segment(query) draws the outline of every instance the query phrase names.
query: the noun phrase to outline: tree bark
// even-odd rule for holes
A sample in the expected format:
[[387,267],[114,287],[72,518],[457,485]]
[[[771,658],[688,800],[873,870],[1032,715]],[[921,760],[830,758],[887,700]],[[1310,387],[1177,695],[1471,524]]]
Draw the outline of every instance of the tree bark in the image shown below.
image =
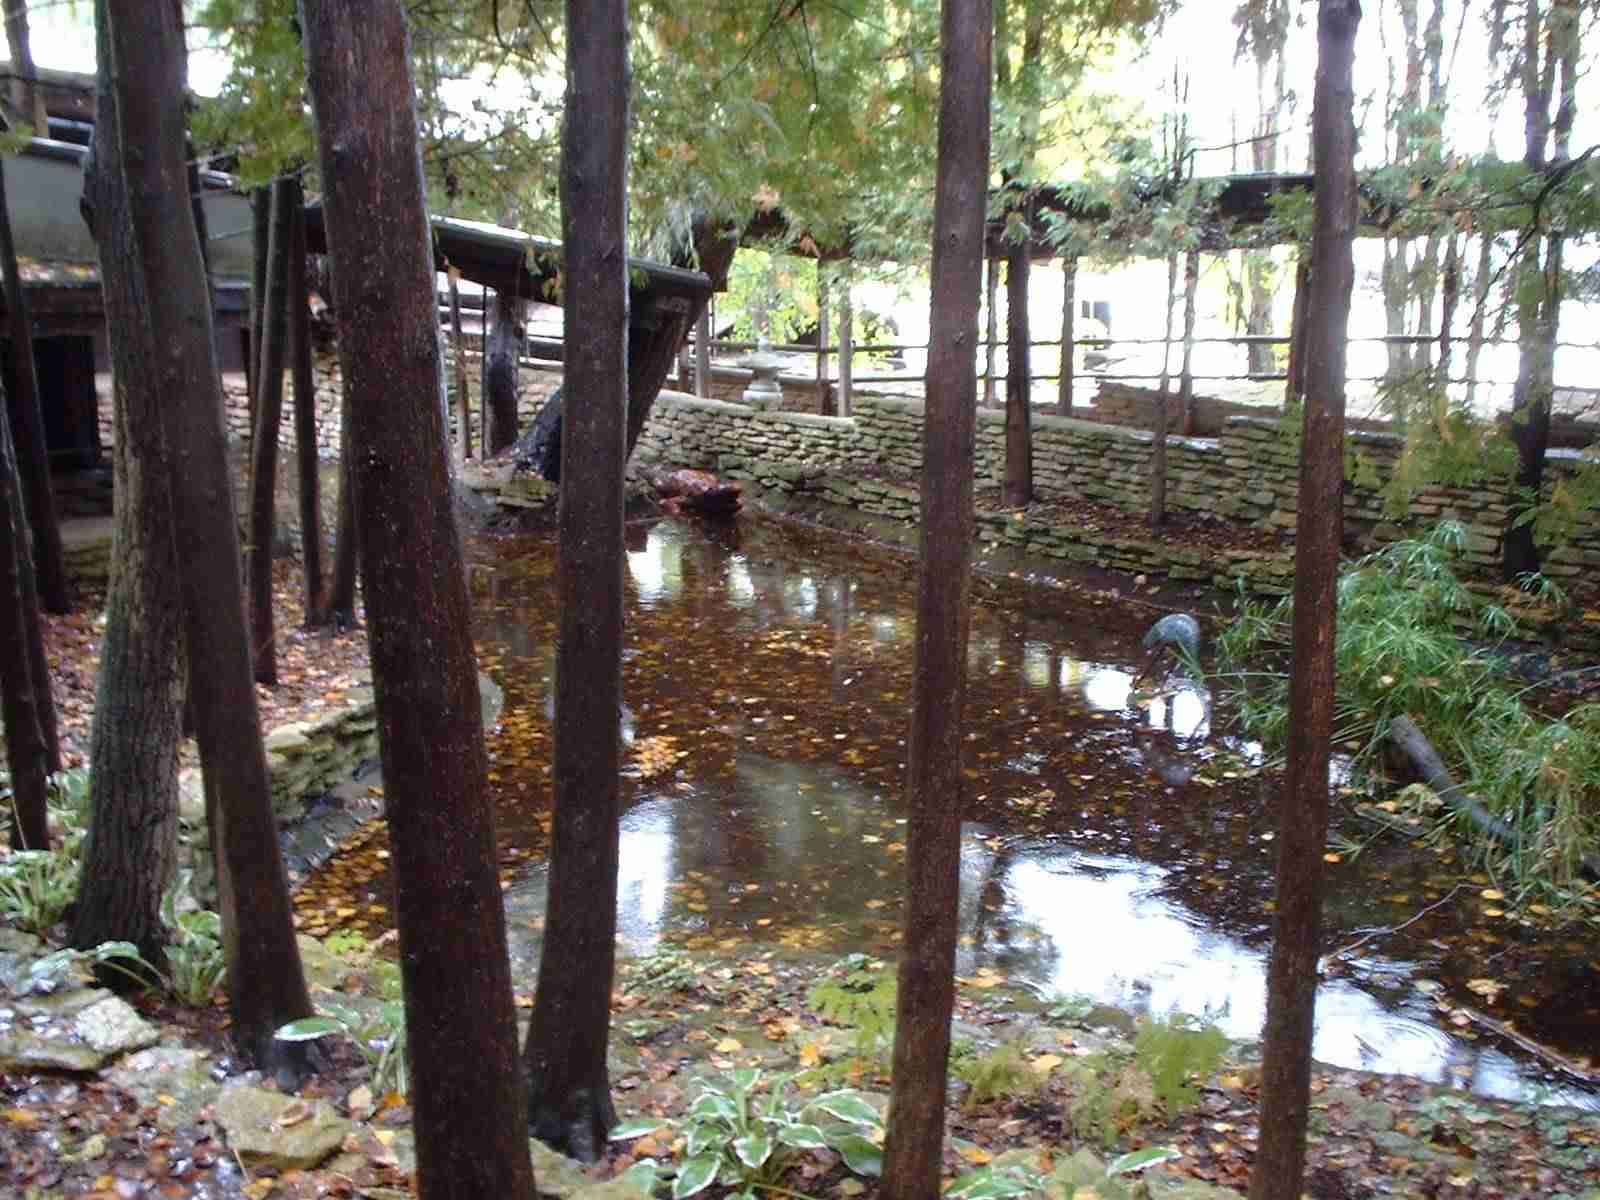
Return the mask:
[[1199,271],[1199,249],[1191,249],[1186,252],[1184,271],[1184,322],[1178,403],[1180,432],[1184,437],[1192,436],[1194,423],[1192,358],[1196,317],[1196,300]]
[[567,407],[562,438],[559,595],[553,825],[546,924],[534,1014],[524,1051],[534,1135],[580,1160],[593,1161],[603,1154],[614,1117],[606,1059],[614,962],[618,853],[621,667],[623,623],[623,476],[630,420],[628,334],[626,160],[629,75],[625,0],[590,3],[568,0],[567,103],[562,140],[562,200],[567,341],[565,375],[570,394],[583,400]]
[[275,537],[277,465],[282,413],[282,388],[287,336],[288,270],[291,208],[290,181],[286,176],[273,183],[272,190],[266,294],[263,309],[263,332],[258,369],[259,390],[252,434],[248,566],[251,642],[256,682],[271,686],[277,683],[272,576]]
[[532,1199],[533,1189],[511,985],[462,553],[450,495],[448,434],[438,398],[440,359],[436,294],[404,10],[398,0],[302,0],[299,5],[333,261],[339,350],[349,401],[351,453],[391,841],[418,1157],[418,1193],[433,1200]]
[[34,588],[44,610],[61,614],[71,609],[57,512],[51,481],[47,443],[33,348],[32,321],[17,262],[3,172],[0,172],[0,270],[4,270],[9,358],[14,366],[13,377],[19,386],[6,405],[13,432],[13,444],[24,492],[24,510],[32,536],[34,564]]
[[1320,0],[1318,27],[1319,58],[1314,91],[1313,132],[1317,176],[1305,369],[1306,390],[1297,519],[1289,728],[1285,781],[1279,802],[1273,946],[1269,966],[1259,1114],[1260,1141],[1250,1183],[1251,1200],[1296,1200],[1302,1193],[1328,814],[1328,777],[1335,691],[1334,654],[1338,560],[1342,531],[1343,449],[1347,336],[1354,274],[1352,252],[1357,212],[1352,66],[1361,9],[1358,0]]
[[307,626],[320,626],[326,619],[318,607],[324,595],[323,546],[317,403],[308,302],[307,258],[303,187],[298,174],[284,180],[292,186],[288,198],[290,224],[287,266],[287,320],[294,404],[294,423],[296,438],[299,514],[301,526],[305,619]]
[[991,408],[996,406],[997,349],[999,336],[998,305],[1000,267],[1003,258],[998,255],[987,256],[984,289],[985,300],[984,367],[982,378],[982,407]]
[[71,945],[85,949],[109,940],[131,941],[151,964],[164,962],[165,929],[159,915],[161,900],[175,865],[177,822],[177,748],[180,737],[181,688],[178,649],[181,608],[178,559],[171,532],[173,512],[159,408],[165,401],[157,375],[157,346],[144,318],[150,303],[145,277],[137,268],[137,247],[124,177],[107,14],[103,0],[96,4],[99,115],[84,181],[85,207],[98,248],[113,374],[114,550],[90,744],[90,825],[83,851],[83,873],[70,936]]
[[341,379],[340,487],[337,504],[337,526],[333,568],[328,594],[321,608],[328,620],[339,630],[353,628],[355,624],[355,594],[358,570],[358,534],[356,522],[350,436],[351,417],[348,385]]
[[1058,385],[1057,414],[1063,416],[1073,416],[1074,397],[1076,293],[1078,255],[1071,255],[1063,258],[1063,299],[1060,367]]
[[9,57],[15,76],[12,85],[11,104],[17,114],[31,123],[35,137],[50,138],[48,112],[44,90],[38,86],[36,67],[32,56],[27,0],[10,0],[5,6],[5,28]]
[[1155,530],[1165,524],[1168,475],[1169,396],[1170,384],[1169,367],[1173,325],[1173,307],[1177,273],[1177,254],[1168,255],[1168,275],[1166,297],[1162,368],[1155,401],[1151,472],[1151,501],[1150,524]]
[[991,0],[944,0],[926,420],[924,424],[916,668],[907,770],[908,832],[907,874],[883,1191],[887,1200],[922,1200],[939,1195],[957,934],[962,795],[961,745],[970,608],[973,471],[979,290],[982,286],[993,28]]
[[1007,256],[1007,355],[1005,427],[1006,447],[1003,503],[1009,507],[1023,507],[1033,499],[1032,458],[1032,431],[1030,331],[1028,289],[1031,270],[1028,247],[1026,242],[1010,249]]
[[1454,340],[1452,331],[1459,303],[1460,287],[1460,235],[1452,233],[1446,244],[1441,291],[1441,313],[1438,337],[1438,353],[1435,380],[1439,389],[1446,389],[1450,386],[1453,363]]
[[517,327],[518,311],[515,301],[496,293],[491,307],[486,304],[484,319],[485,337],[482,376],[486,421],[484,432],[485,455],[490,457],[516,441],[518,420],[517,409],[519,338]]
[[854,337],[853,304],[851,294],[853,272],[850,263],[846,262],[842,267],[838,303],[838,415],[844,417],[853,416],[853,345]]
[[225,454],[220,385],[212,335],[210,297],[189,200],[185,162],[185,41],[177,6],[132,0],[109,0],[117,118],[125,140],[123,163],[136,256],[131,267],[143,277],[147,307],[141,325],[151,342],[155,384],[164,400],[156,416],[169,453],[167,462],[173,512],[185,515],[171,526],[179,555],[184,642],[192,661],[205,667],[191,673],[200,756],[213,804],[211,826],[228,969],[231,1035],[241,1051],[281,1079],[295,1079],[305,1060],[304,1046],[276,1041],[276,1028],[312,1012],[294,935],[286,874],[277,847],[277,833],[250,663],[232,485]]
[[9,816],[10,849],[48,849],[47,797],[48,755],[40,720],[38,696],[42,690],[48,697],[49,676],[37,680],[30,657],[28,624],[22,577],[32,570],[19,479],[8,421],[0,421],[0,713],[4,722],[7,760],[12,794]]
[[823,265],[820,259],[816,266],[818,304],[816,373],[818,414],[823,415],[833,415],[835,405],[830,383],[829,356],[828,346],[831,334],[830,323],[830,303],[829,288]]
[[259,371],[264,334],[271,222],[271,187],[258,187],[251,192],[252,232],[252,267],[247,354],[245,360],[247,377],[248,415],[249,426],[253,439],[260,394]]
[[709,307],[702,311],[695,323],[695,395],[704,398],[710,396],[711,372],[711,325]]
[[1311,261],[1309,252],[1303,247],[1299,252],[1295,278],[1295,290],[1292,308],[1288,368],[1286,373],[1285,404],[1290,405],[1302,402],[1305,396],[1305,341],[1308,323],[1308,305],[1311,292]]

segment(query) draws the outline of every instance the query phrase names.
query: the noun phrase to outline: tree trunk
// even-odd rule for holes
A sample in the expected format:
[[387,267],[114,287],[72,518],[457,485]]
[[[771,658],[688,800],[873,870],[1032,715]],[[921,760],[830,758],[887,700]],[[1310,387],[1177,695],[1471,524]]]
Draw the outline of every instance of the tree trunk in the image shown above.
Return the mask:
[[908,853],[891,1090],[882,1193],[889,1200],[923,1200],[939,1195],[958,918],[961,810],[965,786],[960,763],[969,628],[976,378],[972,345],[978,335],[978,300],[983,274],[993,23],[990,0],[944,0],[943,11],[939,133],[934,225],[927,402],[924,426],[916,665],[907,775]]
[[462,327],[458,270],[452,267],[448,272],[455,389],[456,395],[457,444],[460,457],[464,464],[473,457],[473,442],[471,404],[466,348]]
[[1311,260],[1308,252],[1303,248],[1299,253],[1295,277],[1295,290],[1292,308],[1288,366],[1285,390],[1285,405],[1301,403],[1305,396],[1305,341],[1308,324],[1308,306],[1311,289]]
[[[1028,288],[1031,271],[1028,245],[1024,242],[1007,253],[1007,355],[1005,428],[1006,445],[1003,503],[1008,507],[1024,507],[1033,499],[1032,456],[1030,323],[1029,318]],[[1024,205],[1025,215],[1032,205]]]
[[853,272],[850,263],[846,262],[842,268],[838,304],[838,415],[842,417],[853,417],[853,345],[854,337],[853,304],[851,294]]
[[37,84],[37,72],[32,56],[27,0],[9,0],[5,7],[5,29],[8,47],[8,54],[15,78],[12,83],[11,105],[17,114],[32,124],[34,136],[45,138],[51,137],[45,91]]
[[185,163],[185,46],[177,6],[110,0],[116,112],[126,142],[123,167],[137,255],[130,267],[142,276],[147,307],[140,325],[151,341],[156,388],[165,399],[157,415],[166,444],[173,512],[185,515],[171,525],[179,556],[184,640],[190,660],[205,667],[191,673],[201,762],[212,796],[211,828],[228,970],[232,1038],[241,1051],[284,1081],[295,1079],[304,1063],[305,1046],[275,1040],[276,1028],[312,1012],[295,940],[286,874],[277,846],[277,832],[250,663],[231,478],[226,459],[220,387],[212,333],[209,293],[188,196]]
[[1196,316],[1196,299],[1199,270],[1199,249],[1191,249],[1185,254],[1184,323],[1179,392],[1179,426],[1182,436],[1192,436],[1194,426],[1192,357]]
[[999,255],[988,256],[984,285],[985,305],[984,368],[982,380],[982,406],[986,408],[996,407],[996,382],[997,368],[999,276],[1002,259]]
[[1451,382],[1454,341],[1452,332],[1459,303],[1460,285],[1460,235],[1452,233],[1446,244],[1441,293],[1441,313],[1438,340],[1438,355],[1435,380],[1439,389],[1447,389]]
[[1466,403],[1469,409],[1475,411],[1478,382],[1477,374],[1484,340],[1485,317],[1491,277],[1493,237],[1486,233],[1479,237],[1479,254],[1473,278],[1473,311],[1468,330],[1468,343],[1464,371],[1466,378]]
[[32,570],[20,484],[8,421],[0,421],[0,716],[3,716],[7,759],[12,794],[10,807],[10,849],[48,849],[47,783],[50,767],[39,712],[39,695],[49,696],[50,679],[36,679],[29,649],[29,623],[25,609],[23,576]]
[[823,267],[823,263],[819,260],[817,267],[817,290],[818,302],[816,371],[818,412],[822,415],[833,415],[834,405],[829,378],[828,346],[831,333],[830,324],[830,303],[828,282]]
[[253,439],[260,394],[259,371],[264,334],[271,220],[271,187],[258,187],[251,192],[252,232],[252,267],[247,355],[245,361],[247,376],[248,415],[249,427]]
[[[1285,46],[1290,22],[1288,6],[1281,0],[1255,4],[1259,23],[1252,31],[1252,49],[1256,70],[1257,119],[1251,144],[1251,167],[1256,173],[1276,173],[1280,165],[1280,132],[1287,95]],[[1249,250],[1244,256],[1248,293],[1246,334],[1265,337],[1272,334],[1272,306],[1277,284],[1277,273],[1270,250]],[[1274,348],[1269,344],[1250,342],[1247,352],[1249,374],[1266,375],[1274,372]]]
[[1170,385],[1169,365],[1173,327],[1173,307],[1177,275],[1177,254],[1168,255],[1168,275],[1166,295],[1162,366],[1154,409],[1151,479],[1151,501],[1150,524],[1155,530],[1165,524],[1168,474],[1169,397]]
[[1058,415],[1071,417],[1073,413],[1074,398],[1076,294],[1078,258],[1075,254],[1063,258],[1063,275],[1064,279],[1060,362],[1057,410]]
[[626,159],[629,76],[625,0],[597,4],[568,0],[568,103],[562,138],[562,200],[567,337],[565,371],[571,394],[584,398],[566,409],[562,445],[554,804],[547,914],[535,1008],[524,1052],[534,1136],[585,1162],[601,1157],[614,1116],[606,1058],[614,961],[619,830],[621,651],[623,628],[623,477],[630,417],[626,265]]
[[252,466],[250,478],[250,531],[248,572],[251,644],[256,682],[272,686],[277,683],[272,574],[276,509],[276,479],[282,409],[282,384],[287,336],[288,265],[290,249],[290,217],[292,201],[289,178],[281,178],[272,185],[267,281],[263,312],[263,332],[257,375],[259,386],[252,436]]
[[1295,1200],[1302,1194],[1328,813],[1328,775],[1334,701],[1334,650],[1338,561],[1342,530],[1343,448],[1347,335],[1354,274],[1352,252],[1357,212],[1352,70],[1355,37],[1361,14],[1359,0],[1320,0],[1318,29],[1319,54],[1313,109],[1314,158],[1317,167],[1309,312],[1315,314],[1306,331],[1305,402],[1297,522],[1289,733],[1284,789],[1280,795],[1273,946],[1270,960],[1258,1124],[1261,1134],[1250,1185],[1251,1200]]
[[333,262],[339,351],[349,400],[351,446],[391,842],[418,1160],[418,1193],[432,1200],[531,1199],[533,1192],[511,986],[463,559],[449,491],[448,436],[438,396],[440,361],[436,295],[404,11],[398,0],[301,0],[300,9]]
[[485,339],[483,359],[482,382],[487,418],[484,434],[485,456],[492,456],[513,443],[517,437],[518,416],[517,411],[519,336],[517,326],[518,306],[514,300],[496,292],[491,310],[486,304],[484,319]]
[[112,73],[109,23],[103,0],[96,5],[99,115],[84,181],[85,207],[98,248],[113,374],[114,549],[90,746],[90,823],[69,944],[86,949],[112,939],[130,941],[154,965],[164,961],[165,930],[160,917],[161,898],[175,868],[177,823],[177,748],[180,737],[180,568],[171,532],[173,513],[160,412],[165,400],[158,377],[157,346],[143,320],[149,306],[146,280],[140,271],[124,173]]
[[354,628],[355,622],[355,593],[358,570],[358,538],[355,511],[350,435],[351,416],[348,385],[341,380],[340,488],[338,496],[336,541],[332,576],[327,597],[322,607],[327,619],[339,630]]
[[71,608],[58,519],[51,481],[46,435],[33,350],[32,321],[17,262],[3,172],[0,172],[0,268],[5,274],[5,294],[9,356],[17,389],[5,405],[13,431],[13,444],[24,492],[24,512],[32,533],[35,589],[44,610],[62,614]]
[[307,626],[321,626],[326,619],[318,608],[324,592],[320,465],[317,402],[309,314],[306,264],[307,256],[303,189],[298,175],[289,177],[290,232],[287,268],[287,300],[288,336],[291,360],[297,457],[298,494],[301,529],[305,617]]
[[701,398],[709,397],[711,380],[711,321],[708,309],[702,311],[695,323],[694,329],[695,345],[695,394]]

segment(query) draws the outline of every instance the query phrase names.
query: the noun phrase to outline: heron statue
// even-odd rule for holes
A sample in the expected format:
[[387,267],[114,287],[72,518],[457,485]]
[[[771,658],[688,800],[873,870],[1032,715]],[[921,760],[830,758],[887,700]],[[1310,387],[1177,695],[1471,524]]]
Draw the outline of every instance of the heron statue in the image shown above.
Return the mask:
[[1169,653],[1182,665],[1192,671],[1196,670],[1202,631],[1196,618],[1188,613],[1172,613],[1156,621],[1147,632],[1142,640],[1145,656],[1142,668],[1135,679],[1136,686],[1148,676],[1157,662],[1163,659],[1165,653]]

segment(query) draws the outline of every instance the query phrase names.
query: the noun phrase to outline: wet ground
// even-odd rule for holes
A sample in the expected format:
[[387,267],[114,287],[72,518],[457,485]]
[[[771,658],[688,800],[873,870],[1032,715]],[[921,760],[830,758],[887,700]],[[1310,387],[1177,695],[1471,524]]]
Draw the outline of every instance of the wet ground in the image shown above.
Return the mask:
[[[630,525],[624,727],[627,767],[618,930],[628,950],[664,942],[730,950],[765,944],[812,952],[894,952],[904,851],[902,777],[911,689],[915,562],[747,516],[724,526],[678,520]],[[1025,588],[1003,580],[978,583],[970,645],[960,972],[984,969],[1048,994],[1083,994],[1136,1011],[1208,1013],[1233,1037],[1255,1038],[1262,1022],[1273,860],[1270,773],[1214,732],[1206,696],[1178,680],[1148,693],[1132,689],[1147,612],[1116,598]],[[1328,948],[1355,947],[1330,959],[1318,1006],[1317,1058],[1337,1065],[1413,1075],[1500,1096],[1542,1096],[1600,1108],[1598,1097],[1493,1031],[1498,1022],[1576,1062],[1600,1050],[1596,952],[1579,934],[1537,929],[1505,912],[1485,880],[1465,879],[1447,852],[1388,839],[1329,865]],[[555,613],[554,554],[549,540],[530,538],[479,545],[472,570],[481,662],[506,688],[506,707],[490,743],[518,989],[533,986],[543,902]],[[1336,812],[1344,833],[1370,839],[1372,829]]]

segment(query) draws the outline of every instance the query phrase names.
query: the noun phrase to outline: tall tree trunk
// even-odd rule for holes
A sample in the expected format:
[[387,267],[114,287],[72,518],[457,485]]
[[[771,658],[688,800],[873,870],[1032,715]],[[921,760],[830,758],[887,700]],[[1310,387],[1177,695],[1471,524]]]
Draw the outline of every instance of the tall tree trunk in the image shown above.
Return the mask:
[[1305,373],[1306,337],[1308,326],[1308,307],[1311,291],[1311,255],[1306,247],[1297,251],[1298,259],[1295,276],[1295,290],[1292,309],[1288,366],[1285,393],[1285,405],[1300,403],[1305,397]]
[[245,360],[247,378],[248,422],[253,439],[260,394],[259,372],[264,334],[271,222],[271,187],[258,187],[251,192],[252,236],[252,267],[247,354]]
[[1180,432],[1184,437],[1192,436],[1194,426],[1192,357],[1196,316],[1196,304],[1199,269],[1199,249],[1191,249],[1186,252],[1184,271],[1184,322],[1178,403]]
[[1434,379],[1441,390],[1450,387],[1453,362],[1453,328],[1459,303],[1460,285],[1460,235],[1451,233],[1446,244],[1441,293],[1441,311],[1438,338],[1438,355]]
[[907,773],[908,849],[891,1091],[882,1191],[887,1200],[920,1200],[939,1195],[957,936],[962,796],[961,746],[970,609],[973,474],[976,379],[972,346],[978,331],[978,296],[982,285],[989,144],[993,20],[990,0],[944,0],[942,15],[940,107],[934,226],[929,350],[918,586],[917,655]]
[[36,679],[29,649],[29,622],[25,607],[23,577],[32,570],[20,484],[8,421],[0,421],[0,713],[4,723],[7,760],[12,794],[9,808],[10,848],[48,849],[47,783],[50,767],[39,714],[39,694],[49,695],[50,678]]
[[986,260],[987,267],[984,284],[984,305],[985,319],[984,342],[984,368],[982,376],[982,406],[986,408],[996,407],[997,383],[997,356],[999,337],[998,302],[1000,269],[1003,258],[999,255],[989,255]]
[[816,370],[818,411],[820,415],[833,415],[835,407],[830,385],[829,375],[830,303],[829,289],[823,263],[819,260],[817,267],[817,287],[818,305]]
[[1076,282],[1078,266],[1078,255],[1071,255],[1063,258],[1063,299],[1060,368],[1059,373],[1057,411],[1058,415],[1069,416],[1073,415],[1074,398],[1076,293]]
[[4,271],[9,355],[18,389],[5,406],[13,432],[13,442],[24,493],[24,510],[32,536],[35,590],[45,610],[62,614],[70,609],[70,601],[57,511],[51,481],[47,442],[33,348],[32,321],[18,266],[3,172],[0,172],[0,270]]
[[27,0],[7,0],[4,19],[9,58],[14,75],[10,100],[14,111],[32,124],[34,136],[45,138],[51,137],[44,89],[38,85],[36,67],[32,56]]
[[703,398],[709,396],[711,379],[711,331],[712,325],[708,309],[702,311],[694,324],[695,352],[695,394]]
[[440,362],[437,304],[404,11],[398,0],[301,0],[300,11],[331,245],[340,355],[349,401],[352,456],[391,841],[418,1155],[418,1193],[432,1200],[532,1199],[533,1189],[506,940],[462,553],[450,497],[448,436],[438,396]]
[[452,266],[447,273],[448,278],[455,390],[456,396],[457,446],[463,464],[473,457],[473,443],[471,402],[465,340],[462,327],[459,283],[460,271]]
[[159,909],[177,858],[177,749],[180,738],[181,691],[178,648],[181,611],[180,567],[171,531],[174,516],[160,412],[167,400],[158,377],[157,346],[144,321],[150,303],[145,276],[136,269],[137,249],[124,174],[105,0],[96,4],[98,87],[93,153],[86,162],[83,205],[98,247],[113,373],[114,548],[90,745],[90,819],[81,883],[70,936],[71,945],[85,949],[109,940],[128,940],[154,965],[164,961],[166,935]]
[[487,419],[483,435],[485,455],[492,456],[516,441],[518,419],[517,404],[520,340],[518,329],[518,306],[513,298],[496,293],[492,307],[485,310],[485,342],[483,358],[482,381]]
[[1470,411],[1476,411],[1479,363],[1484,342],[1485,320],[1492,270],[1493,236],[1485,232],[1479,239],[1479,253],[1473,279],[1473,312],[1469,323],[1467,352],[1464,367],[1466,379],[1466,403]]
[[135,0],[109,0],[116,112],[125,142],[123,163],[133,235],[140,252],[130,267],[143,276],[147,306],[142,325],[151,340],[156,385],[165,399],[157,415],[167,448],[172,511],[186,515],[171,525],[180,559],[184,643],[191,660],[206,667],[190,674],[202,768],[206,777],[227,964],[232,1038],[242,1051],[279,1079],[294,1080],[305,1066],[305,1046],[276,1040],[280,1025],[312,1013],[295,939],[286,873],[277,846],[277,832],[251,669],[231,477],[226,460],[219,373],[215,359],[209,291],[189,201],[185,163],[185,43],[178,7]]
[[[1007,360],[1005,421],[1006,445],[1003,503],[1009,507],[1023,507],[1033,499],[1032,458],[1032,430],[1030,332],[1028,290],[1031,271],[1028,246],[1026,242],[1007,253]],[[1027,214],[1032,205],[1026,205],[1023,210]]]
[[[1251,169],[1258,173],[1274,174],[1280,167],[1280,135],[1287,99],[1285,46],[1290,24],[1289,6],[1282,0],[1268,0],[1252,5],[1251,47],[1256,70],[1257,117],[1251,145]],[[1249,250],[1243,254],[1248,293],[1246,334],[1263,337],[1272,335],[1272,309],[1278,275],[1270,250]],[[1274,348],[1269,344],[1252,342],[1248,348],[1248,371],[1254,376],[1274,373]]]
[[287,335],[288,268],[290,245],[291,183],[286,176],[273,183],[272,190],[266,294],[263,309],[263,333],[258,368],[259,391],[252,430],[248,564],[251,642],[256,682],[272,685],[277,683],[272,574],[275,541],[277,468],[282,410],[283,375]]
[[554,808],[546,922],[534,1014],[524,1050],[534,1135],[586,1162],[602,1155],[614,1116],[606,1058],[614,964],[618,854],[621,668],[623,621],[623,478],[629,420],[628,302],[625,258],[628,67],[625,0],[590,3],[568,0],[568,102],[562,137],[562,207],[568,332],[565,372],[572,394],[585,400],[566,409],[562,443]]
[[1170,388],[1170,355],[1173,332],[1173,311],[1177,274],[1177,254],[1168,255],[1168,272],[1162,352],[1162,366],[1154,407],[1151,477],[1151,501],[1150,524],[1155,530],[1165,524],[1168,475],[1169,396]]
[[328,620],[339,630],[353,628],[355,624],[355,594],[358,570],[358,532],[356,522],[350,437],[351,415],[348,384],[341,380],[341,420],[339,490],[337,505],[337,524],[333,570],[326,599],[321,607]]
[[1289,733],[1284,789],[1280,794],[1273,945],[1269,966],[1259,1117],[1260,1139],[1250,1183],[1251,1200],[1296,1200],[1302,1194],[1328,813],[1328,774],[1334,700],[1334,650],[1338,561],[1342,530],[1344,404],[1349,313],[1354,274],[1352,251],[1357,215],[1352,69],[1355,38],[1361,15],[1359,0],[1320,0],[1318,28],[1319,54],[1313,108],[1314,159],[1317,165],[1309,312],[1314,314],[1306,333],[1306,386],[1297,524]]
[[854,313],[851,291],[853,280],[853,266],[848,261],[843,264],[840,280],[840,292],[838,300],[838,416],[849,417],[854,415],[853,385]]
[[309,315],[304,197],[300,179],[297,175],[285,180],[293,185],[288,200],[290,207],[290,231],[287,270],[287,317],[293,391],[297,458],[298,494],[301,529],[305,617],[308,626],[319,626],[326,620],[318,607],[324,595],[323,546],[317,402]]

